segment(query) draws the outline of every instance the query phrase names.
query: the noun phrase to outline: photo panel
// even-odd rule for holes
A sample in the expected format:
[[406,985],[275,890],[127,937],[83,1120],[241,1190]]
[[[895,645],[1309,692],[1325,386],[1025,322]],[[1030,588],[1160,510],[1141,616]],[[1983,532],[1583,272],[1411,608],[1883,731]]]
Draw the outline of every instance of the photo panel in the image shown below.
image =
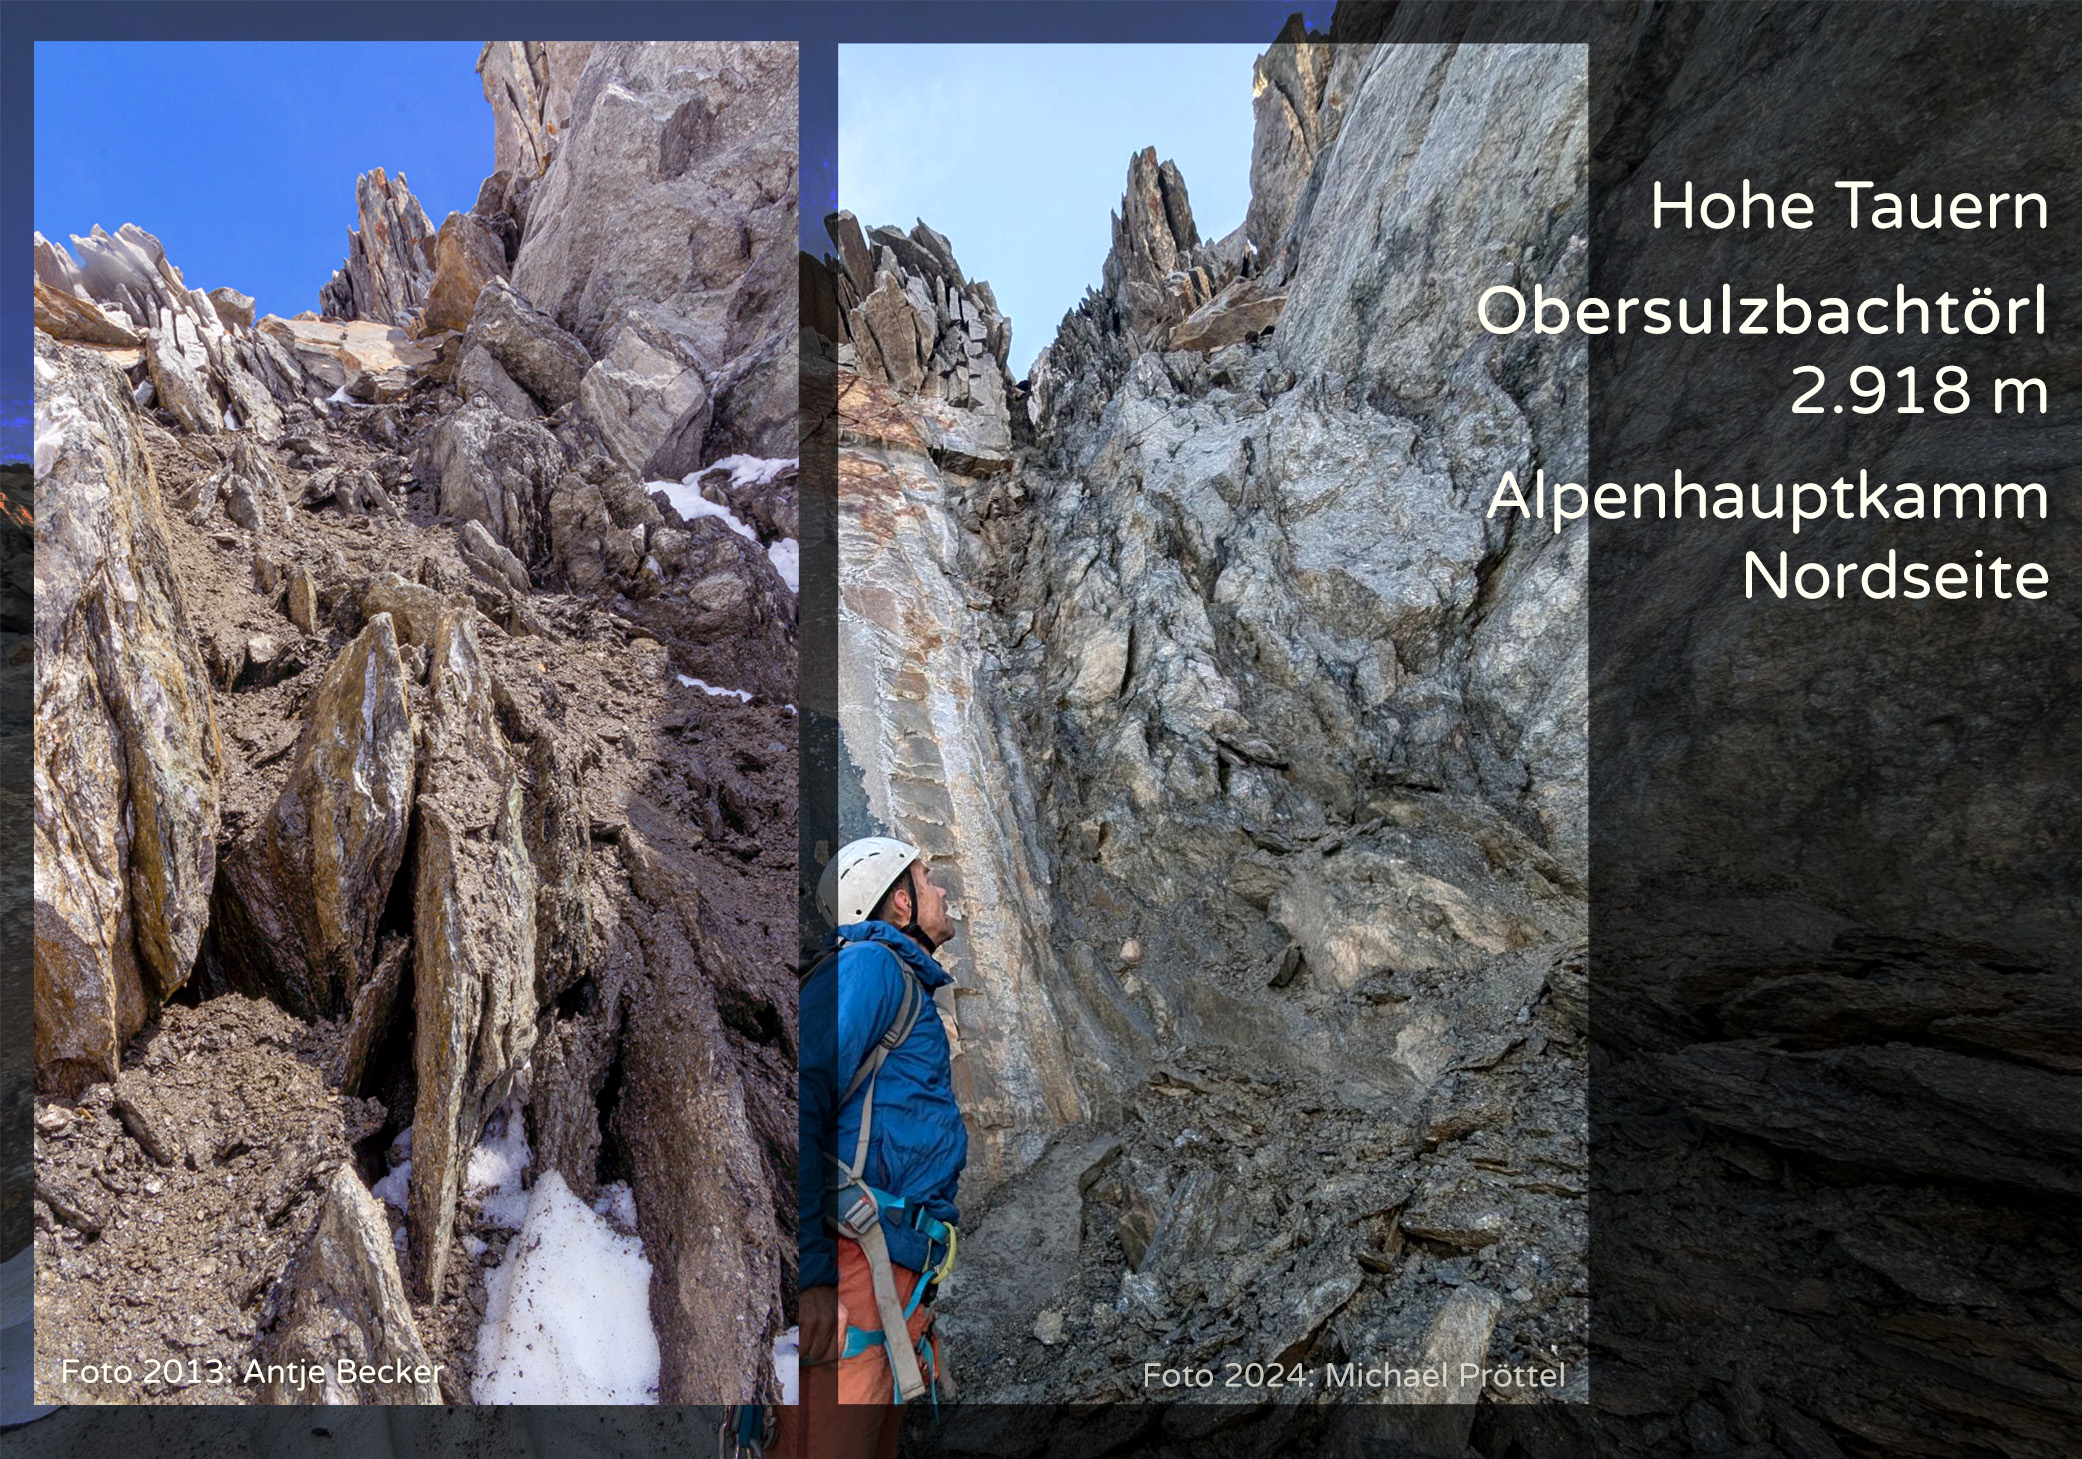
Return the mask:
[[673,1404],[778,1401],[794,1273],[794,924],[797,800],[797,48],[794,42],[40,43],[36,48],[34,427],[34,1399],[43,1404]]
[[[930,879],[902,907],[947,1052],[940,1072],[882,1073],[863,1179],[901,1225],[919,1203],[960,1232],[951,1268],[936,1268],[929,1349],[967,1404],[1578,1403],[1587,1397],[1587,539],[1523,530],[1485,508],[1500,479],[1585,453],[1587,349],[1486,333],[1458,302],[1499,278],[1573,297],[1588,274],[1588,56],[1577,44],[1336,45],[1295,18],[1269,46],[840,46],[838,197],[820,274],[838,443],[837,830],[819,856],[885,836]],[[862,1096],[843,1097],[861,1030],[845,992],[803,999],[805,1118],[815,1069],[831,1125],[804,1154],[804,1283],[813,1262],[812,1160],[854,1151]],[[875,1321],[838,1235],[838,1295],[856,1329]],[[928,1140],[951,1103],[964,1138]]]

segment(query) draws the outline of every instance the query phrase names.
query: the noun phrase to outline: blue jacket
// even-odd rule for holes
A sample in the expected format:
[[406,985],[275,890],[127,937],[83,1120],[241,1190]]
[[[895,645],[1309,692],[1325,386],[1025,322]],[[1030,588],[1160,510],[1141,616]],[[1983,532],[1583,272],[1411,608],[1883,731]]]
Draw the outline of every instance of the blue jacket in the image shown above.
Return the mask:
[[[870,1051],[898,1017],[907,970],[925,989],[926,999],[910,1036],[887,1056],[875,1081],[874,1115],[863,1178],[876,1189],[904,1197],[949,1224],[959,1221],[955,1198],[967,1151],[967,1135],[953,1091],[949,1040],[930,993],[953,980],[925,950],[885,922],[866,921],[837,929],[845,946],[805,983],[800,992],[799,1199],[800,1286],[837,1285],[835,1238],[824,1222],[826,1189],[836,1168],[828,1157],[833,1151],[850,1163],[857,1143],[866,1083],[839,1109],[833,1108]],[[918,1271],[928,1262],[926,1238],[908,1226],[886,1217],[883,1223],[893,1263]]]

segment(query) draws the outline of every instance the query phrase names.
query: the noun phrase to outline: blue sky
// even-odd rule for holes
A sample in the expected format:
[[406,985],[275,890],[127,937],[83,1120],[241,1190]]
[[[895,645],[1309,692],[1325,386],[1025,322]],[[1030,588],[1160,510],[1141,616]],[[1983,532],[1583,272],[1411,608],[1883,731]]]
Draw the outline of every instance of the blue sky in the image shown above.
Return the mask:
[[839,198],[866,226],[924,221],[948,237],[966,277],[986,279],[1013,326],[1011,366],[1023,378],[1035,354],[1052,340],[1060,319],[1100,277],[1131,154],[1148,145],[1180,167],[1202,238],[1218,238],[1242,222],[1248,203],[1252,130],[1252,63],[1264,45],[841,46],[839,57]]
[[257,311],[289,315],[318,306],[318,291],[345,258],[348,230],[355,225],[355,177],[377,166],[405,176],[435,225],[451,210],[468,210],[493,163],[492,116],[474,71],[478,42],[306,43],[36,43],[34,228],[70,250],[69,235],[133,222],[157,236],[191,287],[230,286],[256,297]]

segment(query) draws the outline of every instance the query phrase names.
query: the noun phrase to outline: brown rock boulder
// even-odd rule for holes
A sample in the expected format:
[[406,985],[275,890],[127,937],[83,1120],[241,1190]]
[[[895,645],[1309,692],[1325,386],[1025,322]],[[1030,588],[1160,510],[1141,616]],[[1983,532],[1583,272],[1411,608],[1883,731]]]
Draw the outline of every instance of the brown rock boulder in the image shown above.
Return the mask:
[[454,1214],[466,1161],[489,1111],[504,1099],[536,1036],[536,876],[525,837],[526,793],[497,718],[490,667],[481,655],[472,617],[458,611],[440,625],[430,657],[425,772],[417,803],[414,935],[416,1104],[409,1209],[415,1290],[423,1300],[443,1292]]
[[95,302],[64,293],[39,279],[34,282],[34,326],[57,338],[97,345],[135,348],[143,343],[142,335],[111,317]]
[[[315,1229],[286,1280],[280,1317],[260,1348],[260,1361],[267,1365],[309,1364],[323,1369],[317,1386],[266,1385],[261,1392],[265,1401],[288,1404],[439,1404],[443,1396],[410,1309],[387,1222],[380,1206],[347,1163],[332,1171]],[[341,1364],[403,1370],[393,1381],[342,1382]]]
[[465,213],[451,212],[436,235],[434,274],[422,315],[422,331],[463,330],[469,328],[479,294],[490,280],[509,275],[504,249],[496,234],[481,220]]
[[349,385],[356,377],[367,373],[372,382],[395,379],[409,385],[412,379],[433,369],[442,354],[439,339],[413,340],[404,329],[380,323],[299,318],[288,321],[270,314],[259,321],[258,332],[283,348],[309,378],[332,390]]
[[1206,352],[1253,337],[1274,326],[1286,299],[1283,293],[1264,294],[1253,279],[1238,279],[1171,329],[1168,349]]
[[172,565],[158,492],[124,377],[89,351],[36,338],[36,753],[34,770],[35,934],[35,1054],[39,1087],[64,1092],[115,1073],[121,1047],[192,970],[206,925],[216,860],[221,755],[204,664]]
[[415,752],[407,679],[392,618],[379,612],[337,658],[314,693],[289,779],[269,815],[226,854],[214,941],[229,979],[241,992],[273,998],[304,1018],[335,1017],[349,1010],[374,961],[377,926],[404,854],[414,790]]

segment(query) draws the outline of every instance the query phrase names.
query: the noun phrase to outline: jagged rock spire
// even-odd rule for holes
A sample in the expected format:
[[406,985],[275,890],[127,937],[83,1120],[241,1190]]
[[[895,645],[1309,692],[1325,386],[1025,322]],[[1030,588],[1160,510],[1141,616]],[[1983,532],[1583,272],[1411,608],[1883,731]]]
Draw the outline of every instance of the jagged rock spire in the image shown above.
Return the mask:
[[394,182],[380,166],[357,178],[357,212],[361,227],[350,232],[347,259],[320,292],[320,312],[334,318],[405,326],[426,302],[436,260],[436,230],[400,172]]

